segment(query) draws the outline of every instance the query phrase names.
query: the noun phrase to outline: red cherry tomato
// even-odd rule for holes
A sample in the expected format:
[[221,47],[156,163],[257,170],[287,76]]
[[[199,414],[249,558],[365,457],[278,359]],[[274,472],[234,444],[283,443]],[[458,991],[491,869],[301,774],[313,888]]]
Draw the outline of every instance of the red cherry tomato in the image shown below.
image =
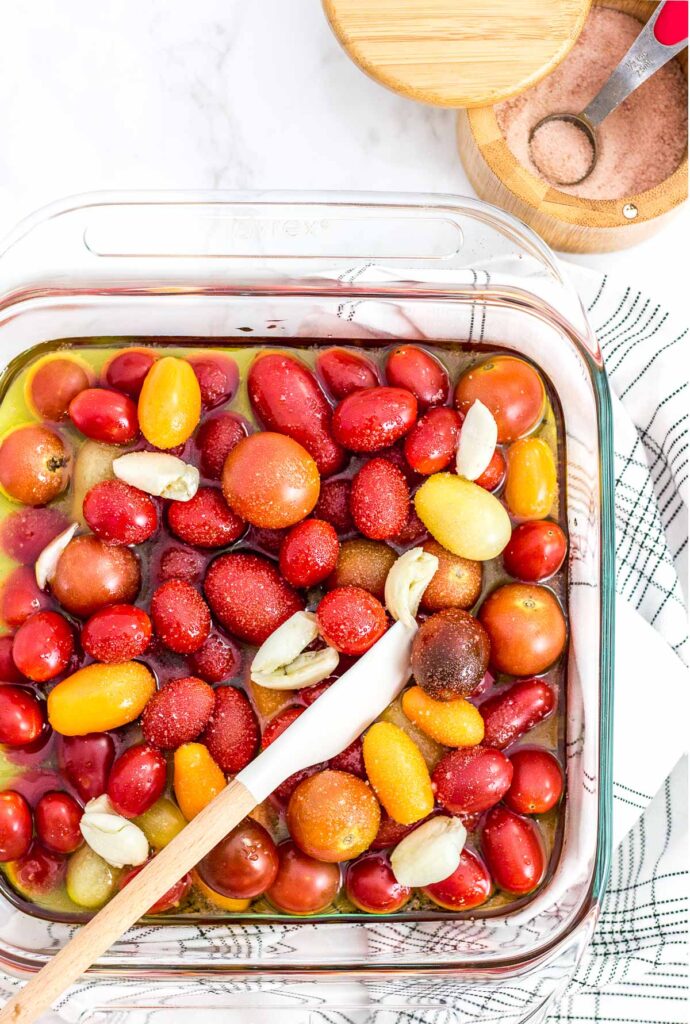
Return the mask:
[[489,811],[483,829],[481,841],[483,854],[494,881],[501,890],[518,895],[523,895],[532,892],[541,881],[545,871],[545,860],[544,849],[540,833],[535,823],[531,820],[520,816],[502,805]]
[[331,429],[331,408],[311,371],[299,359],[280,353],[270,353],[257,357],[249,371],[247,382],[250,403],[265,429],[287,435],[306,449],[317,464],[319,473],[325,476],[335,473],[344,466],[346,459],[344,451],[334,439]]
[[523,748],[514,752],[510,758],[513,768],[513,778],[510,787],[503,800],[511,810],[521,814],[540,814],[545,813],[555,806],[560,799],[563,789],[563,774],[557,758],[547,750],[536,748]]
[[462,420],[461,416],[454,410],[446,407],[432,408],[422,416],[405,438],[404,445],[404,453],[409,464],[415,472],[425,475],[429,475],[443,470],[451,463],[456,451]]
[[69,405],[69,415],[76,428],[91,439],[110,444],[125,444],[134,440],[139,432],[137,408],[132,399],[122,393],[102,388],[88,388],[77,395]]
[[40,553],[50,542],[68,526],[68,521],[61,511],[52,507],[24,507],[7,515],[0,525],[0,542],[5,553],[14,560],[28,566],[33,566]]
[[45,847],[53,853],[66,854],[73,852],[82,844],[83,840],[79,825],[82,815],[82,809],[73,797],[64,792],[51,791],[44,794],[37,803],[35,810],[35,822],[37,835]]
[[131,549],[122,545],[109,545],[92,535],[88,534],[73,538],[60,556],[54,576],[51,581],[51,593],[67,611],[76,616],[87,618],[102,607],[116,603],[131,603],[137,595],[141,581],[140,561]]
[[421,890],[435,903],[442,908],[453,911],[465,911],[478,907],[488,899],[492,890],[491,878],[486,867],[479,857],[467,849],[463,849],[458,867],[449,877],[440,882],[425,887]]
[[128,545],[140,544],[147,540],[155,533],[158,523],[156,507],[151,498],[140,490],[118,480],[107,480],[98,483],[87,492],[83,502],[83,515],[92,532],[106,543]]
[[519,580],[530,582],[538,582],[553,576],[560,568],[564,561],[567,549],[567,539],[562,529],[555,523],[544,520],[524,522],[515,528],[503,554],[503,560],[506,571]]
[[12,685],[0,686],[0,742],[12,747],[24,746],[35,742],[41,735],[45,726],[45,715],[42,703],[31,693],[20,687]]
[[144,610],[130,604],[116,604],[101,609],[93,614],[81,629],[81,642],[86,653],[99,662],[110,663],[123,662],[138,658],[148,647],[152,634],[151,620]]
[[299,915],[306,915],[319,913],[327,909],[333,901],[340,887],[340,870],[338,864],[318,861],[303,852],[289,839],[278,846],[279,867],[274,881],[266,893],[267,899],[281,912]]
[[386,629],[387,621],[385,610],[379,601],[369,592],[355,586],[346,586],[333,589],[322,598],[317,610],[317,616],[323,637],[329,645],[344,654],[357,655],[364,653],[382,636]]
[[230,412],[222,412],[204,420],[196,433],[195,444],[199,451],[199,467],[203,475],[211,479],[217,480],[221,478],[223,466],[226,458],[230,452],[247,434],[247,423],[237,414]]
[[106,733],[90,733],[80,736],[57,736],[57,763],[62,776],[74,789],[79,797],[84,803],[105,793],[108,779],[115,755],[115,748],[112,736]]
[[380,850],[396,846],[403,838],[417,827],[422,822],[416,822],[411,825],[403,825],[397,822],[388,815],[383,807],[381,810],[381,819],[377,835],[370,847],[371,850]]
[[543,679],[526,679],[518,682],[485,701],[479,708],[485,723],[484,743],[488,746],[503,749],[548,716],[555,709],[556,699],[553,689]]
[[12,655],[12,650],[15,637],[8,635],[0,637],[0,683],[4,682],[9,683],[20,683],[24,681],[24,678],[17,668]]
[[514,583],[504,585],[493,591],[480,607],[478,618],[489,635],[491,645],[490,664],[493,671],[519,676],[527,676],[541,673],[551,666],[563,652],[566,640],[566,623],[561,607],[553,593],[545,587],[529,584]]
[[348,772],[366,781],[367,775],[364,760],[362,738],[358,737],[347,747],[328,761],[327,766],[330,770]]
[[235,393],[239,382],[239,372],[237,364],[229,355],[217,353],[192,357],[188,360],[193,369],[199,383],[201,395],[202,405],[205,410],[210,410],[231,400]]
[[338,401],[357,390],[375,386],[379,383],[376,367],[362,355],[340,348],[332,348],[320,353],[317,357],[316,364],[317,370],[323,379],[329,392]]
[[108,365],[105,372],[105,379],[108,386],[123,393],[133,399],[138,399],[145,379],[156,358],[154,352],[136,349],[128,349],[116,355]]
[[336,408],[333,419],[333,430],[336,440],[345,447],[355,452],[370,452],[390,447],[411,429],[417,417],[417,400],[408,390],[392,387],[375,387],[354,392],[344,399]]
[[394,349],[387,358],[386,367],[386,378],[390,385],[408,390],[415,396],[421,408],[442,404],[447,401],[449,390],[449,380],[447,372],[440,362],[426,350],[416,345],[403,345]]
[[53,357],[42,362],[35,370],[30,378],[28,392],[29,403],[40,417],[46,420],[57,422],[67,418],[69,404],[81,391],[89,387],[91,374],[75,359],[60,357]]
[[455,393],[455,404],[461,414],[465,414],[476,399],[481,401],[492,413],[498,426],[498,444],[511,443],[536,428],[543,417],[545,406],[545,389],[539,373],[528,363],[521,359],[511,356],[494,356],[466,371],[459,379]]
[[496,448],[488,465],[484,471],[474,482],[485,489],[492,492],[498,489],[506,477],[507,465],[506,460],[500,449]]
[[436,798],[441,805],[452,813],[474,813],[483,811],[499,802],[510,786],[513,772],[512,765],[506,756],[497,750],[485,746],[452,750],[443,756],[433,772],[432,779],[436,789]]
[[[146,912],[146,916],[150,916],[163,913],[179,906],[188,894],[192,884],[192,875],[188,873],[170,887]],[[121,877],[119,883],[120,891],[147,865],[145,863],[127,870]]]
[[130,747],[116,760],[111,770],[107,788],[107,793],[116,811],[125,817],[134,817],[146,811],[159,797],[165,788],[167,773],[167,761],[160,751],[145,743]]
[[42,609],[49,607],[51,602],[47,594],[40,590],[37,584],[34,570],[28,566],[19,566],[11,572],[2,585],[2,591],[0,612],[3,621],[9,628],[17,628],[31,616]]
[[21,892],[31,898],[43,896],[57,889],[62,882],[65,874],[67,862],[65,858],[46,849],[40,842],[35,840],[31,845],[27,853],[14,862],[13,867],[12,878]]
[[71,626],[63,616],[53,611],[41,611],[34,614],[21,625],[14,638],[13,655],[16,666],[23,675],[36,682],[45,682],[60,674],[67,668],[74,650],[74,640]]
[[276,846],[268,832],[257,821],[247,818],[237,826],[199,862],[197,869],[203,882],[218,893],[236,899],[250,899],[259,896],[273,885],[279,870],[279,856]]
[[325,580],[335,570],[339,549],[337,533],[332,525],[323,520],[309,519],[293,527],[283,543],[280,552],[279,565],[282,575],[293,587],[311,587]]
[[369,913],[385,914],[398,912],[410,899],[412,892],[410,888],[399,883],[396,879],[387,857],[379,852],[365,855],[350,863],[346,872],[346,889],[349,900],[359,909]]
[[245,521],[257,527],[279,528],[292,526],[306,517],[314,508],[319,497],[320,480],[316,462],[302,445],[288,436],[272,432],[261,432],[246,437],[237,444],[226,458],[222,474],[222,490],[227,503]]
[[9,790],[0,793],[0,861],[4,862],[16,860],[24,856],[28,850],[31,844],[33,829],[31,811],[28,804],[22,795],[14,791]]

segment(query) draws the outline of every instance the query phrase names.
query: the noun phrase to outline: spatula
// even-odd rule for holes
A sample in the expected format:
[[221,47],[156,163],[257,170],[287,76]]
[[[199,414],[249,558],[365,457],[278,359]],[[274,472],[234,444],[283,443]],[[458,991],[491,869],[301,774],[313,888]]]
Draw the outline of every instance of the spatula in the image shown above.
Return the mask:
[[396,622],[382,638],[330,687],[212,801],[89,922],[80,929],[70,941],[0,1012],[0,1024],[30,1024],[52,1005],[60,995],[165,893],[275,788],[296,771],[330,759],[351,744],[398,694],[410,677],[410,650],[416,627]]

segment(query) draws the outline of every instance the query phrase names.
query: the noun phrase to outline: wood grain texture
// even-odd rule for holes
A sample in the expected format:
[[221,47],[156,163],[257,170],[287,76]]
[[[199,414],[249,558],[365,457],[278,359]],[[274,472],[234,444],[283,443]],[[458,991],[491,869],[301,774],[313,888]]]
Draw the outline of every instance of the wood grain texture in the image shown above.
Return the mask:
[[190,870],[237,824],[255,807],[255,799],[246,787],[234,780],[203,810],[119,893],[90,921],[79,929],[67,945],[0,1010],[0,1024],[31,1024],[38,1018],[120,937],[145,914],[157,899]]
[[414,100],[447,107],[473,107],[496,103],[520,92],[539,81],[563,59],[579,35],[592,0],[323,0],[324,10],[341,44],[355,63],[376,81]]
[[[614,251],[636,244],[659,230],[688,197],[688,155],[670,177],[654,188],[621,199],[601,200],[579,198],[559,190],[532,173],[519,162],[510,150],[500,129],[493,105],[458,113],[457,139],[460,156],[469,179],[479,197],[497,205],[518,217],[535,230],[551,246],[561,251],[583,253]],[[605,6],[617,8],[646,22],[656,5],[646,0],[595,0]],[[630,203],[637,209],[637,216],[631,220],[625,216],[624,209]],[[678,57],[687,75],[687,51]]]

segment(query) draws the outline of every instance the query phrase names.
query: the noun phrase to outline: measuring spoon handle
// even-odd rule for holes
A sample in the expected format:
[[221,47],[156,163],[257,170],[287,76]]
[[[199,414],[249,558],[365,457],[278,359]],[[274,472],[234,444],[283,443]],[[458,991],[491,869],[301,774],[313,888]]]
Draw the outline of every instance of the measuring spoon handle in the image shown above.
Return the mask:
[[687,46],[688,32],[688,0],[666,0],[659,5],[613,73],[581,115],[591,124],[597,126],[634,91],[660,68]]

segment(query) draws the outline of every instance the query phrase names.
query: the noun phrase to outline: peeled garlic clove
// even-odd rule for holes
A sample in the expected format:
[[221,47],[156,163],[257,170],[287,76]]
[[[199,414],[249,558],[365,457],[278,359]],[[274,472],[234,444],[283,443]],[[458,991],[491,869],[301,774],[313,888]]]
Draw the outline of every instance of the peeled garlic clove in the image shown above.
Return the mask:
[[40,553],[35,564],[35,576],[38,586],[43,591],[56,574],[57,565],[61,555],[78,529],[78,523],[73,523],[51,541]]
[[115,812],[106,794],[91,800],[86,805],[80,823],[80,830],[88,846],[111,865],[119,868],[129,865],[136,866],[146,862],[149,852],[149,844],[144,832],[132,822]]
[[122,455],[113,462],[113,471],[118,479],[151,495],[179,501],[189,501],[196,494],[199,484],[199,472],[195,467],[168,453],[139,451]]
[[496,447],[498,432],[497,424],[490,410],[480,400],[475,400],[469,409],[461,427],[456,457],[456,469],[459,476],[471,481],[476,480],[487,469]]
[[292,616],[269,636],[256,653],[251,666],[251,680],[257,684],[274,689],[295,689],[316,684],[332,673],[339,661],[338,652],[329,647],[317,651],[302,653],[318,637],[319,631],[316,616],[311,612],[299,611]]
[[386,579],[384,592],[386,608],[394,619],[409,627],[415,626],[415,619],[424,592],[438,569],[439,561],[436,556],[427,552],[421,547],[415,547],[399,557],[390,569]]
[[461,821],[457,817],[437,816],[425,822],[408,835],[396,846],[391,855],[390,861],[396,880],[402,885],[410,887],[421,887],[445,880],[456,870],[460,862],[460,856],[466,840],[467,832]]

